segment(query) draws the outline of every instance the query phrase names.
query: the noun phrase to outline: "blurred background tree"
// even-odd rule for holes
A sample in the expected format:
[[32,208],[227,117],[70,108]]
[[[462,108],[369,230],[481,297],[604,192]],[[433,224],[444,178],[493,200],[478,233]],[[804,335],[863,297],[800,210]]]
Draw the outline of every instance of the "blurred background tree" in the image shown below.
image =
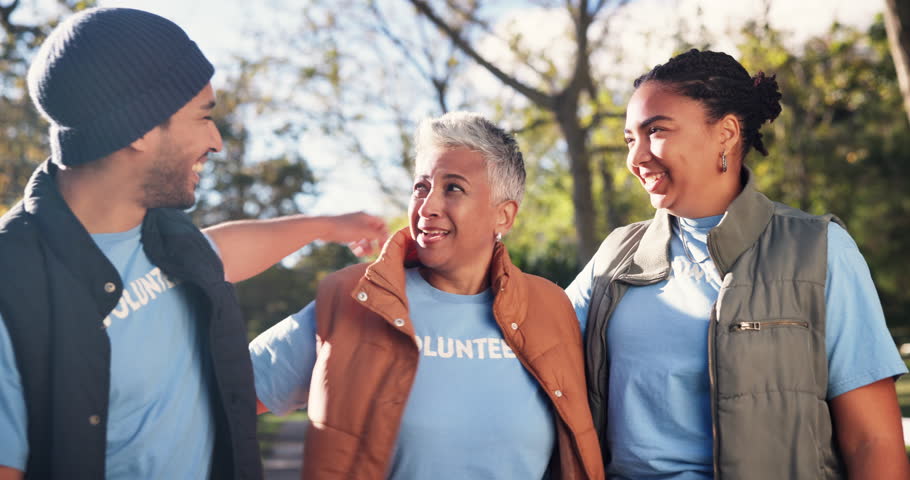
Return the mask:
[[[46,36],[61,19],[75,11],[94,6],[92,1],[58,0],[51,11],[46,11],[39,17],[35,11],[36,6],[30,3],[22,4],[20,0],[0,2],[0,25],[2,37],[0,41],[0,214],[6,212],[21,195],[22,189],[35,167],[48,156],[46,124],[32,106],[27,92],[26,75],[31,58]],[[28,21],[18,19],[26,9],[36,19]]]
[[[910,127],[888,37],[884,14],[862,28],[835,23],[819,35],[794,43],[793,33],[773,26],[766,16],[774,1],[764,1],[765,17],[759,15],[720,38],[702,23],[701,9],[686,17],[672,9],[648,13],[659,17],[665,36],[649,34],[630,45],[622,26],[641,20],[625,16],[636,0],[526,0],[520,8],[483,0],[275,0],[264,6],[273,21],[243,33],[254,38],[258,47],[232,57],[230,68],[219,67],[217,119],[226,148],[208,162],[193,215],[201,226],[236,218],[259,218],[310,211],[323,192],[313,154],[337,159],[337,168],[357,168],[375,180],[378,198],[399,226],[407,201],[413,164],[411,136],[418,119],[462,108],[481,111],[518,135],[529,173],[525,203],[506,244],[518,266],[566,286],[611,228],[650,217],[653,212],[639,184],[626,172],[623,139],[623,107],[631,92],[631,79],[654,65],[642,52],[654,44],[671,43],[677,53],[691,47],[729,50],[752,72],[776,73],[785,97],[783,115],[764,129],[771,156],[752,153],[747,161],[758,174],[761,188],[773,198],[814,213],[833,212],[843,219],[869,262],[893,333],[903,341],[910,340],[910,273],[903,267],[910,255],[910,178],[906,159],[910,153]],[[34,49],[60,17],[93,3],[57,0],[57,10],[30,16],[41,20],[16,23],[14,12],[27,4],[0,0],[0,23],[4,31],[0,73],[0,212],[15,203],[31,170],[47,156],[45,127],[25,94],[24,74]],[[342,246],[317,244],[259,276],[237,286],[252,335],[306,305],[323,275],[356,261]],[[528,26],[527,18],[540,19],[554,35],[548,37]]]

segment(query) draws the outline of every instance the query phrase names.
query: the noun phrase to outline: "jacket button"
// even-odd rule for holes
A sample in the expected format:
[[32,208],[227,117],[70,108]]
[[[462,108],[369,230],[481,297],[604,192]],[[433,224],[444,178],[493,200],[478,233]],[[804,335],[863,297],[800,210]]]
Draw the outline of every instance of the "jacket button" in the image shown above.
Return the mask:
[[517,330],[519,328],[518,324],[513,322],[511,325],[510,324],[512,330]]
[[396,318],[393,322],[395,326],[399,327],[403,327],[405,325],[405,321],[404,320],[400,318]]
[[112,282],[107,282],[104,284],[104,288],[105,292],[110,293],[114,293],[116,290],[116,285]]
[[90,425],[95,426],[99,425],[101,423],[101,419],[99,415],[90,415],[88,419]]
[[563,396],[563,392],[562,394],[561,390],[556,390],[555,389],[554,394],[557,398],[561,398]]
[[357,294],[357,299],[362,302],[366,301],[368,298],[368,296],[366,292],[362,291]]

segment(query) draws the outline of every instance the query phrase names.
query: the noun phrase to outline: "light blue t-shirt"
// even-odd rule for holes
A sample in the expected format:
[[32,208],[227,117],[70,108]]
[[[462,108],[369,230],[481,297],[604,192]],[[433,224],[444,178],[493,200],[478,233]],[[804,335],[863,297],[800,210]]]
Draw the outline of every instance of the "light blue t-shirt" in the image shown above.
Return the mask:
[[[214,426],[209,400],[207,348],[199,331],[185,286],[174,283],[149,261],[142,248],[140,226],[125,232],[92,235],[93,239],[120,274],[124,287],[120,301],[104,321],[111,346],[109,406],[107,428],[106,479],[163,478],[208,478],[214,439]],[[21,470],[25,469],[28,453],[26,411],[21,383],[5,322],[0,321],[0,464]]]
[[[505,342],[492,314],[492,295],[489,291],[476,295],[456,295],[437,290],[426,282],[416,269],[408,269],[406,289],[411,317],[421,355],[414,384],[406,405],[388,477],[392,479],[541,479],[546,469],[555,443],[555,421],[545,394]],[[312,371],[316,360],[315,303],[310,303],[307,307],[276,325],[255,339],[250,346],[258,398],[272,411],[279,414],[305,407]]]
[[[649,286],[631,287],[620,301],[606,329],[610,363],[607,443],[612,455],[607,476],[620,479],[703,480],[712,478],[712,439],[707,350],[709,316],[721,285],[721,279],[707,251],[707,234],[724,217],[720,215],[698,219],[681,219],[674,223],[670,246],[671,272],[667,280]],[[884,317],[868,268],[855,243],[843,228],[831,222],[828,231],[828,247],[826,295],[826,345],[829,368],[828,399],[854,389],[907,371],[886,328]],[[595,266],[592,259],[567,290],[583,327],[587,320]]]

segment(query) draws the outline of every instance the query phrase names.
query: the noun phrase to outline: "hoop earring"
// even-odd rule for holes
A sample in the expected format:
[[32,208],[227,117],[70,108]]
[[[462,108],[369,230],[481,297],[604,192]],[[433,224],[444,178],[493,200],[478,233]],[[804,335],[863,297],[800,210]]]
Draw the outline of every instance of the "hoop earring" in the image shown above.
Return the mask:
[[501,242],[502,238],[502,233],[498,232],[495,235],[495,241],[497,242]]
[[726,154],[724,151],[722,154],[722,173],[726,173],[728,169],[727,165],[727,161]]

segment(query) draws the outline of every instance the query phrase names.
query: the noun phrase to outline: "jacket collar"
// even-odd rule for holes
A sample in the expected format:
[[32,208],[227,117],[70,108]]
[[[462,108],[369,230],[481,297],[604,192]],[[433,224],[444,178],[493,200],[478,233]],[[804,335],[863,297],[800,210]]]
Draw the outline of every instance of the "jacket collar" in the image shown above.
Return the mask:
[[[742,175],[745,184],[742,191],[729,206],[719,224],[711,230],[708,236],[708,248],[715,266],[722,277],[728,272],[739,257],[756,242],[769,223],[774,211],[774,204],[756,189],[754,175],[748,167],[744,167]],[[664,279],[668,276],[670,268],[669,255],[669,244],[672,232],[671,221],[672,216],[666,209],[659,209],[644,233],[639,246],[633,256],[629,266],[618,279],[634,284],[650,284]]]
[[[397,232],[386,242],[378,259],[369,266],[350,295],[356,300],[359,292],[366,292],[369,298],[365,303],[370,309],[392,322],[397,318],[404,318],[408,311],[408,303],[406,293],[406,269],[419,266],[416,243],[411,237],[409,230],[406,226]],[[495,317],[500,326],[516,323],[520,326],[527,313],[527,293],[520,270],[512,264],[507,250],[501,242],[496,242],[493,252],[489,269],[490,277],[490,287],[495,297],[493,308]],[[409,321],[403,330],[413,335],[413,328]]]

